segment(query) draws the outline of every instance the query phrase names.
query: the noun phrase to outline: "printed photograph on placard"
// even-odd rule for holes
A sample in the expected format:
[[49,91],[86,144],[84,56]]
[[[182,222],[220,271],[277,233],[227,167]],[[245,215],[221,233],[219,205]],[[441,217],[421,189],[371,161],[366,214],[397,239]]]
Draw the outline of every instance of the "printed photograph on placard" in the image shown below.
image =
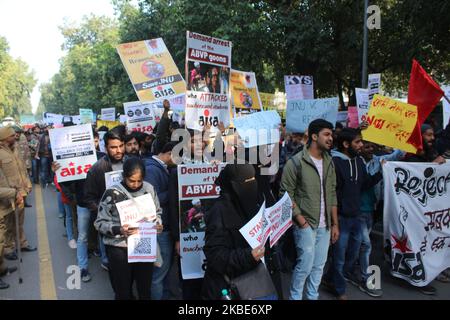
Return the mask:
[[214,205],[215,201],[214,199],[206,199],[196,198],[192,200],[184,200],[180,201],[180,227],[181,233],[204,232],[206,227],[205,220],[205,215],[208,210]]
[[230,69],[224,66],[220,67],[220,66],[203,63],[196,61],[188,61],[188,90],[200,92],[227,94],[229,86]]

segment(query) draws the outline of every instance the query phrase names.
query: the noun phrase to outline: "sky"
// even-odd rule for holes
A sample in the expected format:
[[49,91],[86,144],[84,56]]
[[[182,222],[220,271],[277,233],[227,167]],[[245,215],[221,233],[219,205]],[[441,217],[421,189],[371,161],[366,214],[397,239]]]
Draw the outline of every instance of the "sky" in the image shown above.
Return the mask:
[[37,109],[40,97],[39,88],[40,83],[48,82],[59,69],[59,60],[64,54],[61,48],[64,39],[57,26],[64,25],[64,19],[79,23],[84,15],[92,14],[114,17],[114,11],[110,0],[0,0],[0,35],[6,38],[10,47],[10,54],[15,58],[19,57],[27,63],[34,72],[38,82],[33,91],[31,97],[33,112]]

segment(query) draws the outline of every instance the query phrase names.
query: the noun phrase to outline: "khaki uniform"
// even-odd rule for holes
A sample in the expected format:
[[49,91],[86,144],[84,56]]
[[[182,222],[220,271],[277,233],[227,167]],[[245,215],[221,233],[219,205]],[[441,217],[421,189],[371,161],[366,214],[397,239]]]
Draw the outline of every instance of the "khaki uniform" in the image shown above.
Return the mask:
[[10,188],[4,175],[0,167],[0,273],[4,271],[6,267],[3,260],[4,249],[6,244],[6,238],[8,234],[7,230],[11,227],[10,224],[10,218],[14,216],[11,201],[15,201],[16,193],[16,189]]
[[[12,150],[1,142],[0,144],[0,165],[9,187],[16,189],[18,193],[19,191],[25,198],[31,190],[31,182],[28,176],[25,166],[18,153],[17,148]],[[14,215],[9,215],[9,219],[6,238],[5,253],[7,254],[13,252],[15,249],[15,236],[16,232]],[[18,209],[19,221],[19,228],[20,244],[22,248],[28,246],[28,244],[23,227],[24,225],[25,209],[23,208]]]
[[19,154],[20,157],[24,163],[27,170],[30,170],[32,166],[30,149],[28,143],[28,141],[24,134],[21,133],[20,136],[19,141],[16,142],[16,144]]

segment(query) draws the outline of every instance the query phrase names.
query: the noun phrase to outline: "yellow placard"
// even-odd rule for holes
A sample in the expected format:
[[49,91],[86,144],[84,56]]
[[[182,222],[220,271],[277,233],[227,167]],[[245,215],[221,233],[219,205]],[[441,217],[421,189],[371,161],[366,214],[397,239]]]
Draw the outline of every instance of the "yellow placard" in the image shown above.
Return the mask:
[[258,91],[255,74],[252,72],[244,72],[235,70],[231,70],[230,77],[230,85],[232,106],[237,112],[245,110],[253,112],[256,111],[262,111],[261,100]]
[[368,128],[362,132],[363,139],[368,141],[413,153],[416,153],[416,148],[407,142],[412,133],[417,122],[418,117],[417,106],[409,104],[376,94],[372,100],[366,120],[369,124]]
[[110,130],[120,125],[121,125],[120,121],[113,121],[97,120],[97,128],[104,126],[108,127],[109,131]]
[[277,107],[275,103],[275,94],[267,93],[260,92],[260,97],[263,109],[263,110],[267,111],[268,110],[277,110]]
[[121,44],[116,48],[132,83],[138,97],[141,102],[151,102],[160,101],[185,94],[186,84],[164,43],[162,38]]

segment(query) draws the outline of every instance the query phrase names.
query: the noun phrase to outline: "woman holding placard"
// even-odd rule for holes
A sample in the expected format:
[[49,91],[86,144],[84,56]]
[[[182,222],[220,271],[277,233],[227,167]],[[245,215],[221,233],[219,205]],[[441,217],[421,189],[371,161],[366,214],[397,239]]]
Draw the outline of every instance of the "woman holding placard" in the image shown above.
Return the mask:
[[145,173],[145,166],[141,160],[133,157],[125,161],[123,168],[123,181],[119,184],[113,186],[104,192],[99,208],[98,216],[94,224],[96,228],[102,235],[109,261],[109,271],[111,284],[115,292],[115,300],[124,300],[135,299],[131,290],[135,281],[139,300],[150,299],[151,291],[153,264],[156,259],[156,232],[161,232],[163,228],[161,221],[161,210],[157,196],[153,186],[143,180]]

